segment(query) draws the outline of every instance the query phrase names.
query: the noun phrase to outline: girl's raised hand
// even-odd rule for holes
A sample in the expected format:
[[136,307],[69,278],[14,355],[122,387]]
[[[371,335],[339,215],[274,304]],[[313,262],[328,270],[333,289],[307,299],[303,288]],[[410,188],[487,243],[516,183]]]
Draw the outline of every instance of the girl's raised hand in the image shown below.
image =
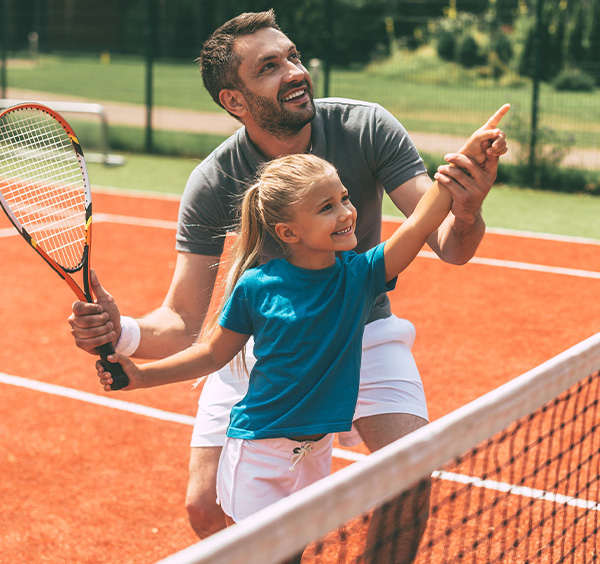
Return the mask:
[[462,154],[467,155],[481,165],[484,164],[488,156],[499,157],[507,152],[506,136],[505,132],[497,128],[501,120],[510,109],[510,104],[505,104],[494,113],[481,128],[477,129],[459,151]]

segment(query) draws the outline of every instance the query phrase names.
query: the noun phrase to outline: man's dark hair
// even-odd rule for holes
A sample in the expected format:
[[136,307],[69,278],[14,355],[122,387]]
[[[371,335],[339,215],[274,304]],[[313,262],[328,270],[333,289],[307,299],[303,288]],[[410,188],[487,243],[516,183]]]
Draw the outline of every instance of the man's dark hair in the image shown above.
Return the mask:
[[222,107],[219,97],[220,90],[230,88],[237,88],[241,86],[237,72],[241,61],[234,51],[234,43],[239,37],[252,34],[261,29],[272,28],[281,31],[277,23],[273,9],[264,12],[244,13],[226,22],[213,32],[203,45],[200,56],[197,60],[200,66],[204,86],[216,103]]

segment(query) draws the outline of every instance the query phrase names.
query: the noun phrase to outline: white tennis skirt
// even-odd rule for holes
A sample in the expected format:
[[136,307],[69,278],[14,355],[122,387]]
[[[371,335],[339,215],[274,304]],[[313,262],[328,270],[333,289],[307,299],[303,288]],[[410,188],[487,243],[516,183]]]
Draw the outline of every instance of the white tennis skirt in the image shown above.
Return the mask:
[[225,514],[237,522],[330,474],[333,442],[333,434],[329,434],[317,441],[299,441],[283,438],[252,440],[237,439],[226,437],[218,468],[217,479],[217,500]]

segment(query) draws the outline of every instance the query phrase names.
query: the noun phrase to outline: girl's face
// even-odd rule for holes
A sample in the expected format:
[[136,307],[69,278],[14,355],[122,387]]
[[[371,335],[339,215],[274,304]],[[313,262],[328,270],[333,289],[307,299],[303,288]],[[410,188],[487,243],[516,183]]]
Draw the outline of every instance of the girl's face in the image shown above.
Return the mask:
[[314,253],[316,259],[319,254],[332,260],[332,252],[352,250],[357,244],[355,229],[357,214],[356,210],[349,199],[347,190],[342,183],[334,169],[317,181],[309,188],[304,196],[294,207],[294,215],[293,220],[287,224],[289,231],[293,238],[289,243],[293,243],[292,254],[300,252],[307,254]]

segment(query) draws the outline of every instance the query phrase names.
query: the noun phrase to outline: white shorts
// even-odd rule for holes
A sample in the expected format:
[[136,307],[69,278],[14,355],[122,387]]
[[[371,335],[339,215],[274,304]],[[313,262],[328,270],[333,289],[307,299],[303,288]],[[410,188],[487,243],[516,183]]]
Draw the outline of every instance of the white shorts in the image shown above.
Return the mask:
[[[392,413],[405,413],[415,415],[428,421],[428,415],[423,385],[411,351],[416,333],[414,326],[410,321],[393,316],[366,324],[363,340],[362,358],[359,393],[354,420],[373,415]],[[209,376],[202,390],[191,441],[191,447],[223,446],[232,407],[245,395],[248,383],[248,376],[234,372],[228,366],[220,371]],[[352,430],[338,435],[339,443],[344,446],[354,446],[362,441],[354,425]],[[254,365],[255,359],[252,354],[252,341],[248,341],[246,358],[248,370]]]
[[283,438],[252,440],[237,439],[226,437],[218,468],[217,479],[217,498],[225,514],[237,522],[330,474],[333,442],[333,435],[329,434],[317,441],[307,441],[301,442]]

